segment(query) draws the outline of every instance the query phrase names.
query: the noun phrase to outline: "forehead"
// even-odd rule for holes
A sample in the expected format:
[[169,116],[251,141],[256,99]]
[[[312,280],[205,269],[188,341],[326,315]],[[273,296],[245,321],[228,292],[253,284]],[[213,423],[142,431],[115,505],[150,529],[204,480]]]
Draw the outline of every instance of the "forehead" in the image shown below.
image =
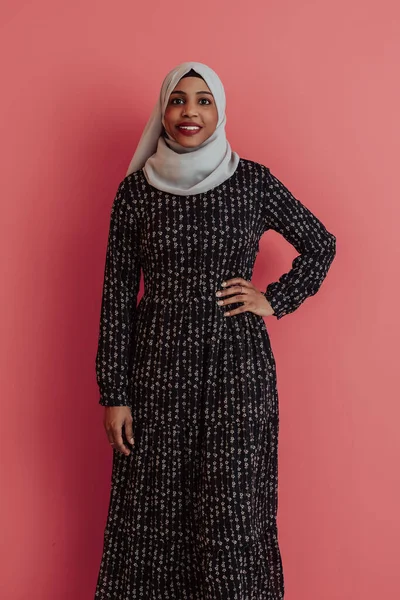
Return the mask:
[[211,90],[207,84],[202,78],[196,77],[184,77],[178,82],[174,88],[171,93],[175,92],[183,92],[189,94],[189,93],[193,94],[207,92],[212,94]]

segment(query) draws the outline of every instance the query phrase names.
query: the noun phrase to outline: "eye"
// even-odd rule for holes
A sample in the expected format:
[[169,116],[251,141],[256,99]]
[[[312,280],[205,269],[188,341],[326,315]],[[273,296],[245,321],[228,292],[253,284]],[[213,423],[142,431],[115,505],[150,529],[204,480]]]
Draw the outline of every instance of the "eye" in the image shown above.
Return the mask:
[[[170,104],[174,105],[175,104],[180,104],[181,102],[184,103],[184,99],[183,98],[175,97],[170,100]],[[199,103],[203,104],[203,100],[206,104],[204,105],[211,105],[212,103],[208,98],[204,97],[204,98],[199,99]]]

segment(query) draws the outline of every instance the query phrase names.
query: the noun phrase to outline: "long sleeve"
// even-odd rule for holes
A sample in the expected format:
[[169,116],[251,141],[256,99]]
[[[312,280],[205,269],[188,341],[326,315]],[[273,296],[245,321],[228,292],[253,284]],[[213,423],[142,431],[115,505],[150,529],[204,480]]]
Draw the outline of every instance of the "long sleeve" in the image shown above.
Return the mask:
[[129,405],[128,390],[128,374],[130,347],[132,340],[132,332],[135,316],[137,296],[140,284],[139,235],[136,216],[126,178],[119,185],[112,207],[105,264],[98,344],[96,359],[96,376],[100,394],[99,403],[104,406],[114,406]]
[[281,276],[279,280],[269,284],[264,294],[274,310],[273,316],[280,319],[284,316],[293,312],[309,297],[316,294],[325,278],[336,253],[336,237],[330,233],[318,218],[307,208],[266,168],[263,172],[264,210],[264,224],[265,230],[272,229],[280,233],[288,242],[292,244],[299,254],[293,261],[291,270]]

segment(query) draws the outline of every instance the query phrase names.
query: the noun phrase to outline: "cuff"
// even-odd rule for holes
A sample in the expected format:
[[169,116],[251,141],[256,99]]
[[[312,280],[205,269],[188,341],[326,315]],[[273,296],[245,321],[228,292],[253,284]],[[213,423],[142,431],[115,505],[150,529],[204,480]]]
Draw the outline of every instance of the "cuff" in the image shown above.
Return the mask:
[[266,292],[262,292],[272,307],[274,311],[273,315],[278,321],[287,314],[286,306],[283,295],[276,292],[274,286],[276,284],[272,283],[267,286]]

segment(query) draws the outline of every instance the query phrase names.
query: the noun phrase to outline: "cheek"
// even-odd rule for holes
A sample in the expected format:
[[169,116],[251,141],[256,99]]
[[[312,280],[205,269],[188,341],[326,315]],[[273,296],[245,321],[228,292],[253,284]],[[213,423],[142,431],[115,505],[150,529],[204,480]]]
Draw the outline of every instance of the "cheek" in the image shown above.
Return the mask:
[[176,119],[176,117],[174,115],[174,110],[172,107],[168,107],[165,112],[164,115],[164,119],[166,126],[168,126],[172,127],[174,122]]
[[208,121],[210,124],[214,124],[216,127],[218,120],[218,113],[217,109],[215,105],[214,104],[211,108],[210,106],[208,111],[207,109],[207,115]]
[[209,129],[215,130],[217,126],[218,120],[218,115],[216,110],[211,113],[211,111],[207,116],[207,125]]

